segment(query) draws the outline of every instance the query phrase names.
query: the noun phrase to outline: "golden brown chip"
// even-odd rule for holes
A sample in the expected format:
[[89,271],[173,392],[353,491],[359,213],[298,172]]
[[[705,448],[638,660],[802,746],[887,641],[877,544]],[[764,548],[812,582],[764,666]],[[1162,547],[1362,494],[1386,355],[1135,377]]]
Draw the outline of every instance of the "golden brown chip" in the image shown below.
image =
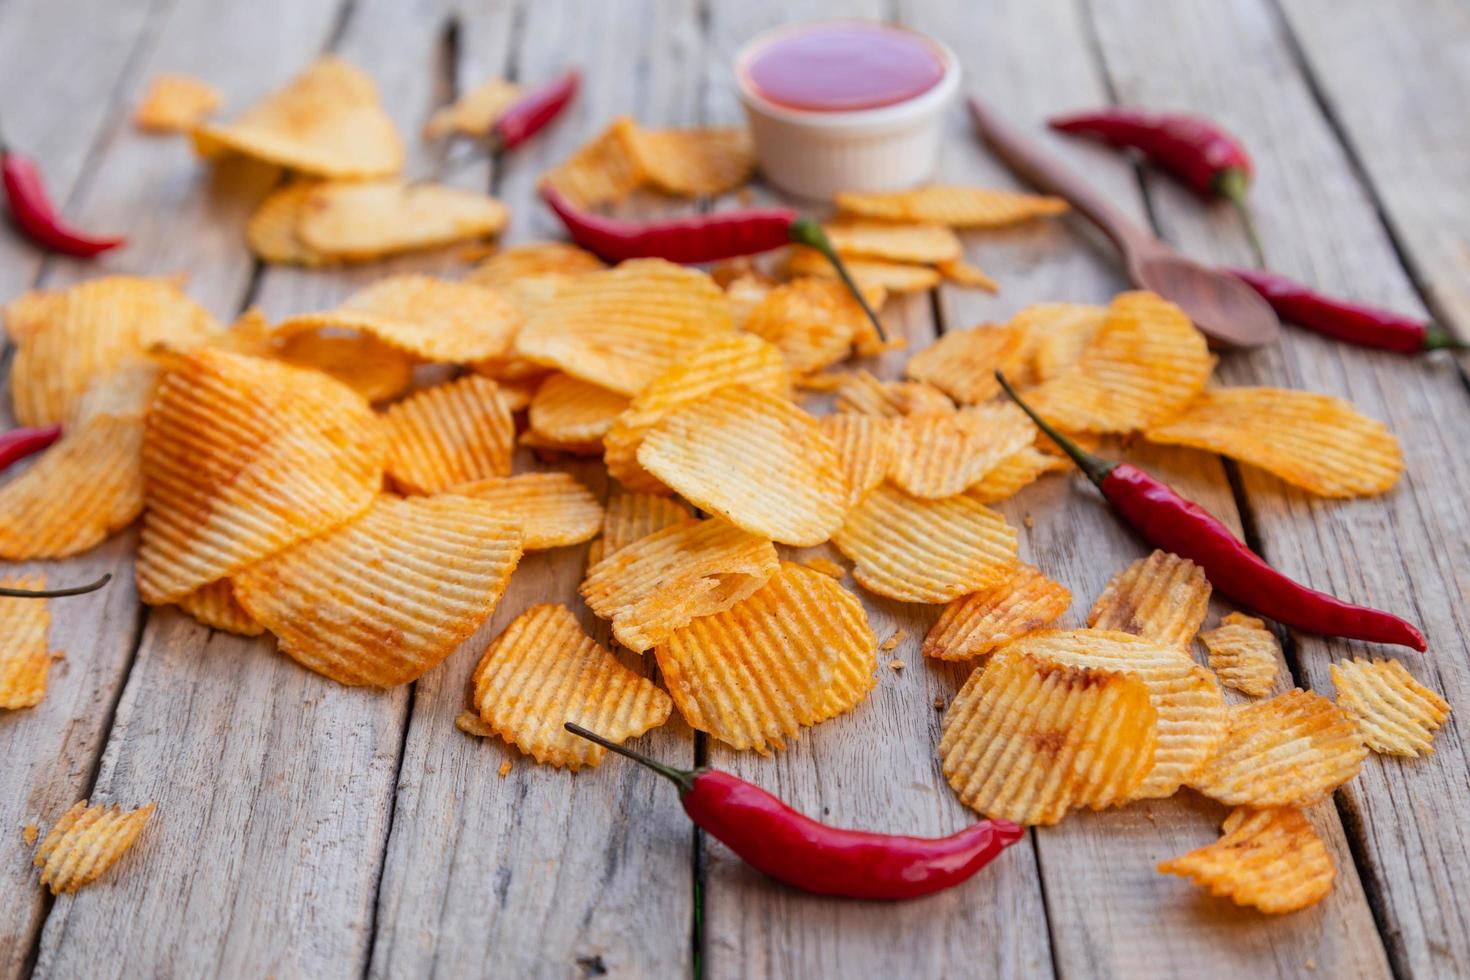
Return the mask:
[[636,453],[640,465],[695,506],[755,534],[796,546],[820,544],[841,524],[846,507],[846,490],[836,450],[810,415],[778,395],[741,386],[724,387],[705,398],[672,412],[650,430]]
[[686,521],[694,516],[686,504],[668,497],[639,493],[620,493],[609,498],[602,522],[601,536],[591,544],[587,558],[587,566],[589,570],[603,558],[613,554],[629,544],[666,527]]
[[264,627],[250,616],[234,597],[233,585],[229,579],[222,579],[202,587],[179,601],[179,608],[201,624],[222,631],[244,636],[258,636],[264,632]]
[[365,511],[381,486],[386,443],[378,421],[364,401],[350,389],[320,373],[221,350],[201,349],[178,357],[160,383],[148,418],[142,453],[148,510],[141,535],[136,572],[140,598],[151,604],[169,604],[299,540],[327,530]]
[[1331,674],[1337,693],[1337,702],[1356,722],[1369,748],[1377,752],[1415,758],[1433,752],[1432,740],[1435,732],[1449,716],[1450,706],[1444,698],[1415,679],[1397,659],[1353,660],[1331,664]]
[[148,87],[134,114],[135,125],[146,131],[158,133],[188,132],[220,106],[222,97],[218,89],[199,79],[185,75],[161,74],[150,79]]
[[1144,435],[1150,442],[1189,446],[1224,455],[1263,469],[1292,484],[1321,496],[1340,497],[1377,494],[1392,488],[1404,468],[1403,453],[1396,437],[1381,423],[1358,413],[1347,402],[1329,395],[1262,387],[1233,387],[1206,391],[1179,412],[1148,428]]
[[510,290],[519,282],[526,279],[537,279],[549,276],[576,276],[605,269],[604,263],[593,254],[566,242],[545,241],[511,246],[500,250],[479,265],[466,276],[467,282],[493,289]]
[[840,563],[824,557],[816,556],[804,560],[799,563],[805,567],[840,581],[846,576],[846,569]]
[[554,443],[599,442],[631,402],[627,396],[566,374],[555,373],[540,384],[529,406],[529,426],[539,435]]
[[538,460],[545,462],[564,455],[594,458],[602,455],[602,445],[599,441],[577,442],[562,442],[545,438],[535,431],[528,429],[520,435],[519,444],[535,451]]
[[1031,445],[1036,428],[1020,409],[1008,402],[987,405],[967,406],[951,414],[908,417],[895,421],[893,431],[893,454],[888,476],[893,483],[910,494],[929,499],[954,496],[979,481],[1005,459]]
[[[940,283],[940,273],[930,266],[863,258],[844,258],[844,263],[850,274],[863,290],[878,289],[897,294],[932,289]],[[826,257],[818,251],[802,246],[793,246],[786,261],[786,271],[791,277],[806,276],[837,278],[838,274]]]
[[1103,808],[1129,800],[1153,765],[1157,717],[1143,681],[1124,673],[1066,665],[1024,655],[1007,648],[995,653],[984,667],[973,671],[945,715],[939,751],[944,775],[962,802],[983,815],[1027,825],[1054,825],[1073,807]]
[[755,168],[754,152],[748,129],[740,127],[648,130],[635,126],[628,130],[634,166],[657,189],[670,194],[689,197],[720,195],[748,181]]
[[245,232],[246,241],[253,254],[266,263],[318,266],[341,260],[310,247],[298,236],[297,227],[306,203],[321,182],[309,180],[296,180],[271,192],[260,204],[247,222]]
[[1271,698],[1230,708],[1226,739],[1217,754],[1189,784],[1202,793],[1227,804],[1259,807],[1307,805],[1331,792],[1356,775],[1367,752],[1363,737],[1353,719],[1338,706],[1317,694],[1297,689]]
[[424,126],[423,134],[425,139],[432,141],[453,135],[474,138],[488,137],[495,123],[506,109],[520,96],[522,89],[516,84],[502,79],[492,78],[462,94],[453,102],[435,111]]
[[1185,877],[1216,896],[1272,914],[1292,912],[1317,903],[1331,891],[1336,871],[1328,849],[1301,811],[1294,808],[1273,808],[1258,810],[1242,807],[1233,811],[1224,822],[1224,835],[1216,842],[1159,864],[1159,872]]
[[1007,325],[1024,336],[1023,357],[1030,364],[1023,364],[1014,380],[1041,383],[1055,378],[1079,361],[1088,344],[1107,318],[1108,308],[1100,306],[1065,303],[1044,303],[1029,306],[1018,312]]
[[471,736],[485,738],[492,737],[496,734],[494,730],[488,726],[476,711],[468,710],[462,710],[455,720],[455,727],[466,734]]
[[1059,198],[995,189],[958,186],[932,185],[912,190],[888,192],[840,192],[836,197],[837,208],[844,213],[894,221],[919,221],[959,228],[993,228],[1066,212],[1068,205]]
[[780,350],[793,374],[805,374],[820,370],[847,357],[855,338],[868,322],[862,308],[840,281],[807,277],[770,289],[744,321],[743,329],[768,341]]
[[846,377],[837,385],[835,407],[839,413],[853,413],[889,417],[932,415],[953,413],[956,407],[942,391],[924,382],[881,381],[865,370],[859,370]]
[[1137,560],[1113,576],[1090,610],[1087,622],[1090,627],[1129,633],[1172,647],[1188,650],[1208,611],[1211,588],[1203,570],[1190,560],[1156,549],[1146,558]]
[[935,262],[935,268],[945,280],[960,286],[979,289],[992,293],[999,292],[999,283],[982,269],[961,259]]
[[602,526],[603,510],[597,499],[584,485],[569,474],[561,472],[542,472],[480,480],[456,486],[452,492],[494,503],[504,518],[520,523],[524,549],[529,551],[575,544],[592,539]]
[[278,351],[273,328],[270,322],[259,308],[252,306],[244,311],[229,328],[211,337],[207,345],[237,353],[261,357],[274,357]]
[[366,333],[309,330],[290,335],[282,339],[274,351],[275,356],[289,364],[322,372],[348,386],[370,402],[384,401],[404,392],[413,381],[414,357]]
[[718,615],[702,617],[673,632],[656,650],[659,666],[672,698],[690,725],[737,749],[753,749],[764,754],[798,735],[801,726],[815,724],[858,704],[875,683],[877,639],[856,596],[825,575],[785,561],[764,587]]
[[922,648],[922,655],[943,660],[969,660],[986,654],[1011,641],[1048,625],[1065,613],[1071,604],[1071,591],[1032,566],[1019,562],[1012,565],[1006,576],[987,588],[952,600],[926,636]]
[[1269,694],[1273,687],[1281,658],[1281,649],[1276,637],[1262,620],[1233,611],[1224,617],[1219,627],[1199,634],[1208,651],[1210,668],[1215,670],[1222,684],[1252,696],[1259,697]]
[[[43,699],[52,656],[47,644],[47,632],[50,620],[48,599],[0,596],[0,665],[0,709],[21,709],[35,706]],[[45,575],[25,575],[21,576],[6,576],[0,583],[2,587],[38,590],[46,588]]]
[[879,485],[886,478],[894,457],[894,420],[877,416],[843,413],[821,417],[817,420],[820,429],[831,441],[836,448],[845,480],[848,507],[855,505],[865,493]]
[[1046,473],[1066,469],[1069,464],[1066,459],[1043,452],[1032,445],[1004,458],[979,481],[968,488],[965,494],[982,503],[997,503],[1008,499]]
[[515,441],[515,424],[509,407],[502,398],[495,382],[476,375],[467,375],[455,381],[420,391],[390,407],[383,417],[389,445],[387,473],[395,486],[405,493],[432,494],[466,482],[510,475]]
[[77,431],[98,417],[105,416],[120,420],[142,421],[150,408],[162,370],[159,362],[149,359],[137,359],[128,362],[108,375],[97,378],[84,392],[71,421],[72,431]]
[[626,647],[639,653],[663,641],[674,630],[696,618],[722,612],[761,587],[777,570],[777,554],[770,540],[746,532],[723,521],[690,519],[654,532],[613,551],[589,569],[579,591],[595,614],[612,622],[615,637]]
[[1025,334],[1010,326],[986,325],[944,334],[936,343],[914,355],[905,368],[908,377],[931,384],[961,403],[977,405],[990,400],[1001,392],[993,373],[999,369],[1012,376],[1023,354]]
[[824,226],[829,241],[845,260],[848,256],[922,265],[958,260],[963,254],[963,248],[957,234],[942,225],[906,223],[864,219],[844,218],[830,222]]
[[861,585],[876,593],[909,602],[941,603],[991,586],[1008,574],[1018,549],[1017,533],[1000,514],[964,496],[927,500],[914,497],[886,483],[869,492],[846,516],[846,521],[831,539],[855,565],[853,576]]
[[640,159],[635,154],[633,146],[637,131],[636,125],[629,117],[618,117],[600,134],[542,177],[542,182],[554,188],[576,207],[583,208],[622,201],[648,179]]
[[329,182],[316,185],[300,207],[295,233],[306,248],[339,259],[365,260],[407,251],[421,250],[498,234],[508,222],[509,210],[500,202],[486,194],[444,185],[387,180],[368,182]]
[[575,769],[600,765],[606,749],[566,731],[563,723],[575,722],[619,744],[665,723],[673,707],[669,696],[648,680],[628,668],[583,631],[575,616],[564,605],[534,605],[519,616],[488,646],[473,675],[474,702],[481,718],[493,731],[540,763]]
[[129,812],[116,805],[109,807],[102,805],[89,806],[87,800],[82,800],[70,808],[49,831],[37,850],[33,865],[41,868],[40,881],[55,894],[74,892],[94,881],[113,866],[132,845],[147,823],[155,808],[153,802]]

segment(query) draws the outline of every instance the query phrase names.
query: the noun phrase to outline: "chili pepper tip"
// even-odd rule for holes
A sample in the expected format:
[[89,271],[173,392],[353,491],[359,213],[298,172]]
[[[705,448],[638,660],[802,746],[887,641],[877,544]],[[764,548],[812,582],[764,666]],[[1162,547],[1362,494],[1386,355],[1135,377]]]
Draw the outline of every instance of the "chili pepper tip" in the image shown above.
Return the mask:
[[1008,397],[1018,405],[1044,433],[1054,441],[1073,461],[1094,485],[1101,487],[1102,482],[1119,465],[1086,452],[1072,440],[1061,434],[1056,428],[1046,421],[1018,395],[1000,369],[994,371],[995,377]]
[[36,598],[51,598],[72,596],[90,593],[102,588],[112,579],[112,573],[106,573],[93,582],[79,586],[48,590],[34,590],[6,587],[0,587],[0,596],[7,597]]
[[680,787],[681,793],[687,793],[693,790],[694,772],[665,765],[643,754],[616,743],[573,722],[564,722],[564,728],[571,733],[600,745],[608,750],[631,759],[651,769],[669,779]]

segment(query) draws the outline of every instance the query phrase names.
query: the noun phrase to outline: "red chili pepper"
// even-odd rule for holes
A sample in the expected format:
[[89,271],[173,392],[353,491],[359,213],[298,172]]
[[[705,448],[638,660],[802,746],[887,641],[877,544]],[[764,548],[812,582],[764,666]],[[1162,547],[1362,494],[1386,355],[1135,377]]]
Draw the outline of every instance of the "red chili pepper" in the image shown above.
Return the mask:
[[637,223],[612,218],[580,210],[550,184],[542,184],[540,194],[565,225],[574,242],[610,262],[653,257],[684,264],[701,263],[760,253],[794,243],[816,249],[827,259],[861,307],[882,341],[888,340],[878,317],[849,273],[819,223],[786,208],[749,209]]
[[78,257],[90,257],[124,244],[124,237],[94,237],[73,229],[56,213],[39,170],[31,159],[10,149],[0,136],[0,171],[9,210],[16,226],[32,242],[50,251]]
[[947,838],[922,838],[840,829],[815,821],[790,807],[765,790],[725,772],[704,768],[691,771],[666,766],[569,721],[565,729],[651,768],[679,786],[683,806],[694,823],[718,839],[753,867],[798,889],[819,894],[871,900],[899,900],[923,896],[964,882],[1025,834],[1022,828],[1007,820],[983,820]]
[[1149,474],[1129,464],[1104,460],[1081,449],[1051,426],[1020,398],[999,370],[995,374],[1004,390],[1068,455],[1133,528],[1155,546],[1194,561],[1220,593],[1286,625],[1312,633],[1407,646],[1421,652],[1426,650],[1425,638],[1415,626],[1387,612],[1351,604],[1298,583],[1273,568],[1234,535],[1224,523]]
[[528,92],[515,101],[493,124],[491,137],[495,142],[495,149],[501,151],[513,149],[540,131],[562,112],[580,89],[580,74],[572,69],[554,80]]
[[1355,345],[1410,354],[1440,349],[1463,350],[1470,346],[1436,324],[1368,305],[1354,303],[1325,296],[1300,283],[1275,273],[1230,267],[1226,270],[1251,286],[1272,306],[1283,320],[1295,323],[1320,334]]
[[52,598],[74,596],[88,593],[98,590],[108,583],[112,576],[110,572],[96,580],[85,585],[65,588],[45,590],[34,590],[6,587],[0,587],[0,597],[39,598]]
[[50,446],[60,438],[62,431],[60,424],[41,427],[24,427],[16,428],[0,434],[0,473],[14,463]]

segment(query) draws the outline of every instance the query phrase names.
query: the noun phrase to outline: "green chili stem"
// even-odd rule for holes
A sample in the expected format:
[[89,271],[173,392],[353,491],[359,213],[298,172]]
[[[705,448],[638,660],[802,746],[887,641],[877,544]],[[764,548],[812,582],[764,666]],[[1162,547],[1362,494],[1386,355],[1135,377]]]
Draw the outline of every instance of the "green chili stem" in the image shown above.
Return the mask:
[[79,586],[49,590],[31,590],[7,587],[0,587],[0,597],[45,598],[67,597],[89,593],[98,590],[108,583],[112,576],[110,572],[90,583]]
[[692,791],[695,772],[676,768],[658,762],[643,754],[616,743],[573,722],[566,722],[564,726],[566,730],[581,737],[592,741],[610,751],[622,755],[643,765],[666,777],[680,787],[682,794]]
[[1032,421],[1066,453],[1093,484],[1099,486],[1118,464],[1101,458],[1087,452],[1045,420],[1020,397],[999,369],[993,373],[1006,394],[1030,417]]
[[1470,349],[1470,345],[1453,334],[1446,328],[1436,323],[1431,322],[1426,324],[1422,348],[1425,352],[1440,349],[1459,351]]
[[876,313],[851,275],[819,223],[808,217],[801,217],[793,221],[788,231],[791,241],[813,248],[822,254],[833,267],[841,280],[860,305],[873,326],[881,342],[887,343],[888,337]]

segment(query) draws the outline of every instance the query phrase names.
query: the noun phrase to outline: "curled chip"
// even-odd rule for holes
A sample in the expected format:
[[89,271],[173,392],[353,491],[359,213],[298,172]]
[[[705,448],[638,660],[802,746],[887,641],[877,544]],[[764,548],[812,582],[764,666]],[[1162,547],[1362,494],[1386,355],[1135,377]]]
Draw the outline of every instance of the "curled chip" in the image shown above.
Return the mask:
[[693,516],[688,506],[679,501],[663,496],[639,493],[621,493],[609,498],[602,521],[601,536],[591,544],[587,558],[587,566],[589,570],[603,558],[615,553],[631,543],[669,526],[685,522]]
[[152,802],[130,812],[118,806],[89,805],[86,799],[70,807],[50,830],[37,849],[34,865],[41,868],[40,881],[54,894],[74,892],[94,881],[115,864],[132,845],[147,823],[156,807]]
[[940,390],[924,382],[881,381],[867,371],[861,369],[843,379],[836,389],[835,407],[839,413],[853,413],[889,417],[949,414],[956,410],[952,401]]
[[221,350],[203,349],[179,356],[158,385],[142,446],[147,510],[135,569],[140,597],[149,604],[169,604],[297,541],[327,530],[365,511],[381,486],[386,444],[378,421],[364,401],[349,388],[319,373]]
[[[875,259],[851,258],[843,261],[851,275],[864,291],[880,289],[890,293],[904,293],[928,290],[938,286],[941,273],[929,266]],[[816,250],[801,246],[793,246],[786,261],[786,272],[793,277],[810,276],[836,279],[838,275],[828,259]]]
[[1220,626],[1199,635],[1208,651],[1210,668],[1215,670],[1222,684],[1252,696],[1259,697],[1269,694],[1274,685],[1282,655],[1277,638],[1260,619],[1234,612],[1224,617]]
[[512,246],[502,249],[485,260],[468,274],[465,281],[485,287],[505,291],[513,289],[519,281],[529,278],[534,279],[549,276],[576,276],[605,269],[604,263],[593,254],[569,243],[545,241]]
[[424,126],[423,135],[426,140],[438,140],[452,135],[473,138],[487,137],[495,123],[503,113],[521,94],[521,87],[504,79],[492,78],[460,95],[454,102],[435,111]]
[[750,534],[722,521],[689,519],[654,532],[611,552],[589,569],[579,591],[595,614],[612,622],[615,637],[626,647],[639,653],[663,641],[669,633],[694,619],[721,612],[760,588],[777,571],[778,559],[771,540]]
[[334,310],[291,317],[279,324],[276,333],[286,339],[302,332],[331,329],[354,331],[374,337],[393,348],[433,362],[466,363],[507,354],[521,320],[518,310],[491,289],[419,275],[400,275],[384,278],[353,294]]
[[540,384],[529,405],[529,426],[539,435],[552,442],[571,443],[600,441],[623,411],[629,406],[630,399],[625,395],[565,374],[555,373]]
[[1107,318],[1108,308],[1099,306],[1065,303],[1046,303],[1027,306],[1014,316],[1007,326],[1020,332],[1024,338],[1024,358],[1030,361],[1018,375],[1017,380],[1025,378],[1028,371],[1031,381],[1038,383],[1051,380],[1078,362],[1091,339]]
[[763,588],[717,615],[699,618],[673,633],[656,650],[658,662],[672,698],[690,725],[739,750],[752,749],[765,754],[799,733],[801,726],[814,724],[858,704],[875,683],[877,639],[856,596],[825,575],[785,561]]
[[1226,734],[1226,709],[1222,692],[1212,672],[1196,664],[1186,652],[1129,634],[1104,630],[1088,629],[1063,631],[1051,630],[1031,633],[1010,644],[1007,649],[1074,666],[1121,671],[1138,677],[1146,686],[1157,715],[1157,741],[1152,770],[1134,793],[1134,798],[1160,798],[1172,795],[1182,784],[1198,775],[1220,746]]
[[794,374],[805,374],[820,370],[845,358],[849,353],[854,340],[867,322],[865,312],[839,280],[806,277],[770,289],[744,320],[743,328],[750,333],[763,338],[779,349]]
[[216,88],[194,77],[174,74],[162,74],[151,79],[143,98],[134,113],[134,122],[142,130],[158,133],[187,132],[196,126],[221,104],[221,94]]
[[1377,752],[1399,756],[1416,757],[1433,752],[1432,741],[1435,732],[1449,716],[1450,706],[1444,698],[1415,679],[1397,659],[1354,660],[1331,664],[1331,674],[1337,693],[1337,702],[1356,722],[1369,748]]
[[1001,393],[994,375],[996,370],[1004,371],[1009,376],[1014,376],[1025,349],[1026,334],[1014,327],[986,325],[944,334],[936,343],[914,355],[905,368],[908,377],[931,384],[963,404],[979,405]]
[[1142,680],[1124,673],[1065,665],[1005,649],[996,652],[984,667],[973,671],[945,714],[939,751],[944,775],[962,802],[986,817],[1009,819],[1023,825],[1054,825],[1073,807],[1103,808],[1130,800],[1152,766],[1156,739],[1156,714]]
[[334,331],[303,331],[284,338],[274,350],[275,356],[286,363],[319,371],[345,384],[371,403],[383,401],[402,393],[413,381],[414,358],[368,334]]
[[655,188],[670,194],[688,197],[715,196],[734,189],[748,180],[755,168],[754,152],[750,136],[745,127],[646,130],[635,125],[626,131],[636,167]]
[[672,412],[651,429],[636,453],[640,465],[699,509],[720,517],[750,532],[794,546],[821,544],[841,524],[846,508],[846,493],[838,453],[811,416],[777,394],[734,385]]
[[1159,864],[1158,871],[1187,878],[1214,895],[1273,915],[1303,909],[1323,899],[1331,890],[1336,872],[1329,850],[1300,810],[1288,807],[1257,810],[1241,807],[1230,813],[1223,826],[1224,835],[1216,842]]
[[892,464],[894,453],[894,420],[877,416],[843,413],[819,417],[818,426],[836,448],[847,492],[847,505],[850,509],[868,492],[883,482]]
[[963,247],[957,235],[950,229],[941,225],[905,223],[876,220],[844,218],[826,224],[824,228],[831,243],[844,258],[850,256],[924,265],[957,260],[963,255]]
[[1234,707],[1228,710],[1226,739],[1216,755],[1188,785],[1223,803],[1259,807],[1309,805],[1356,776],[1367,753],[1363,737],[1353,719],[1337,705],[1315,693],[1297,689],[1271,698]]
[[197,345],[218,334],[219,323],[170,281],[117,276],[90,280],[64,290],[28,292],[5,307],[6,329],[16,347],[11,367],[11,395],[17,423],[30,427],[71,421],[79,400],[93,380],[108,375],[159,343],[182,349]]
[[475,375],[466,375],[459,380],[420,391],[390,407],[383,417],[389,445],[387,473],[397,488],[406,493],[433,494],[462,483],[510,474],[515,440],[515,420],[494,381]]
[[946,281],[965,287],[981,289],[994,294],[999,291],[999,283],[982,269],[961,259],[936,262],[934,267]]
[[835,196],[839,212],[892,221],[918,221],[958,228],[992,228],[1063,213],[1067,210],[1067,203],[1059,198],[995,189],[958,186],[933,185],[912,190],[888,192],[840,192]]
[[997,503],[1008,499],[1046,473],[1066,469],[1069,464],[1065,459],[1041,451],[1033,445],[1024,448],[1004,458],[979,481],[971,485],[966,491],[967,495],[982,503]]
[[979,481],[1006,458],[1031,445],[1036,429],[1023,412],[1013,404],[998,403],[979,406],[967,406],[951,414],[907,417],[894,422],[893,453],[888,475],[892,482],[912,495],[930,499],[954,496]]
[[907,602],[941,603],[995,584],[1007,575],[1018,551],[1017,533],[1000,514],[964,496],[927,500],[914,497],[886,483],[869,492],[846,516],[846,521],[831,538],[840,550],[855,563],[854,579],[870,591]]
[[596,767],[602,760],[606,749],[566,732],[564,722],[575,722],[619,743],[665,723],[673,703],[655,684],[624,666],[609,652],[584,632],[575,617],[564,605],[534,605],[521,614],[488,646],[473,675],[474,704],[484,722],[500,736],[540,763],[577,770],[582,766]]
[[712,335],[733,331],[733,322],[722,292],[706,274],[658,259],[628,260],[615,268],[582,276],[526,321],[514,343],[516,354],[626,395],[635,395]]
[[229,579],[222,579],[202,587],[180,600],[178,604],[181,610],[203,625],[229,633],[245,636],[258,636],[264,632],[264,627],[250,616],[234,597],[233,585]]
[[719,334],[693,349],[650,382],[632,401],[603,437],[608,472],[629,489],[655,493],[667,492],[667,488],[638,463],[637,452],[649,430],[671,412],[707,397],[724,386],[735,385],[780,394],[788,392],[791,377],[779,351],[763,339],[744,333]]
[[1089,612],[1087,622],[1090,627],[1133,634],[1170,647],[1188,650],[1208,611],[1211,587],[1202,569],[1190,560],[1156,549],[1146,558],[1137,560],[1113,576]]
[[368,76],[339,58],[324,55],[283,88],[251,108],[230,124],[204,124],[194,130],[195,151],[208,159],[230,151],[282,166],[297,172],[333,178],[355,179],[388,176],[402,169],[404,154],[402,142],[392,122],[379,103],[376,88]]
[[268,263],[319,266],[340,260],[308,246],[296,232],[306,203],[320,182],[309,180],[296,180],[271,192],[259,205],[246,224],[245,235],[247,244],[256,257]]
[[425,249],[498,234],[508,222],[509,211],[502,203],[486,194],[449,186],[423,183],[408,184],[397,181],[327,182],[314,187],[302,205],[296,225],[297,236],[307,248],[335,258],[365,260],[402,252]]
[[1173,417],[1201,392],[1214,366],[1204,338],[1180,308],[1149,292],[1128,292],[1115,297],[1102,324],[1086,344],[1078,361],[1029,392],[1028,399],[1040,414],[1065,430],[1105,433],[1121,433],[1146,428]]
[[561,472],[542,472],[480,480],[455,487],[453,492],[493,503],[502,516],[520,524],[525,551],[565,546],[589,540],[597,534],[602,522],[603,510],[596,498],[584,485],[569,474]]
[[984,655],[1009,642],[1048,625],[1065,613],[1071,604],[1071,591],[1032,566],[1016,562],[1006,576],[987,588],[952,600],[926,636],[922,648],[922,655],[942,660],[970,660]]
[[635,155],[633,144],[637,130],[636,124],[628,117],[617,117],[601,133],[543,176],[541,182],[554,188],[577,207],[587,208],[602,204],[620,202],[646,182],[647,176],[640,159]]
[[520,528],[492,503],[455,495],[402,499],[384,494],[362,516],[334,530],[297,543],[249,567],[234,577],[235,596],[245,610],[278,637],[281,650],[308,668],[344,684],[384,687],[410,682],[443,661],[491,615],[522,553]]
[[1234,387],[1205,391],[1181,411],[1147,429],[1144,437],[1155,443],[1189,446],[1225,455],[1260,468],[1314,494],[1333,497],[1377,494],[1392,488],[1405,467],[1398,439],[1381,423],[1360,414],[1344,401],[1328,395],[1264,387]]
[[[36,706],[43,699],[52,656],[47,644],[47,632],[50,620],[48,599],[0,596],[0,621],[4,626],[4,634],[0,638],[0,709],[20,709]],[[0,583],[4,587],[36,590],[45,589],[45,575],[6,576]]]

